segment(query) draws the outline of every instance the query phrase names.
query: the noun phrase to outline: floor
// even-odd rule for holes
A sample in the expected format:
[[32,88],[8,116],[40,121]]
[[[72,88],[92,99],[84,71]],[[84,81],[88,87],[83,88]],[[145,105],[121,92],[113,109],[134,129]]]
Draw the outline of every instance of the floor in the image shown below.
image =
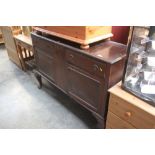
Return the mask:
[[32,72],[24,72],[21,70],[13,63],[9,59],[5,48],[2,44],[0,47],[0,129],[17,129],[21,128],[26,129],[82,129],[95,128],[96,121],[92,114],[71,99],[66,95],[54,87],[48,84],[47,81],[43,80],[43,89],[38,89]]

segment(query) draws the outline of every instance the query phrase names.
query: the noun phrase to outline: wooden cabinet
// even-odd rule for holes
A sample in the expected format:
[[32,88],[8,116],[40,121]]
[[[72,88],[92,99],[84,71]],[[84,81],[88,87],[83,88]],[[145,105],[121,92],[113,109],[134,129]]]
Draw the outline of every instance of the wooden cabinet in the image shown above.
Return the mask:
[[16,44],[17,50],[17,52],[19,56],[20,61],[21,61],[22,68],[25,72],[27,68],[27,62],[34,59],[34,57],[32,45],[32,41],[30,37],[20,34],[15,36],[14,35],[14,39]]
[[20,60],[19,55],[17,51],[17,50],[14,38],[14,34],[16,34],[20,33],[20,28],[16,27],[2,26],[1,29],[3,35],[4,43],[5,41],[5,46],[7,50],[8,55],[10,59],[11,60],[19,67],[22,69],[22,65]]
[[45,78],[68,95],[90,111],[98,119],[98,124],[101,128],[105,128],[105,123],[107,108],[108,95],[107,91],[110,86],[116,83],[121,79],[123,71],[126,54],[126,46],[109,41],[103,41],[90,47],[88,50],[82,50],[64,40],[55,37],[39,35],[35,33],[32,33],[32,39],[34,47],[34,52],[36,60],[37,66],[37,71],[38,75]]
[[142,129],[149,128],[155,128],[155,107],[152,106],[125,91],[121,89],[121,85],[120,83],[110,89],[110,94],[109,107],[107,121],[107,128],[138,128]]
[[0,28],[0,44],[3,43],[4,43],[1,30],[1,26]]
[[66,39],[77,43],[81,44],[81,48],[85,49],[88,48],[89,48],[89,44],[105,39],[112,37],[114,35],[110,32],[112,31],[112,27],[110,26],[35,26],[34,29],[40,32],[46,33],[49,34]]

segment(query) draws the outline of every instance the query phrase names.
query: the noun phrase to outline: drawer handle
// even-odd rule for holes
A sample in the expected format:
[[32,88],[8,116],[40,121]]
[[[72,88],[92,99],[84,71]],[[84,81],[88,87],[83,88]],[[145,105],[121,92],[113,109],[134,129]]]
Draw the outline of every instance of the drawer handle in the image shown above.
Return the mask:
[[93,65],[93,70],[95,71],[99,70],[99,69],[98,65],[94,64],[96,65]]
[[104,70],[100,67],[99,69],[101,73],[103,71]]
[[69,55],[72,60],[74,57],[74,56],[75,55],[71,54]]
[[99,66],[95,64],[94,66],[93,64],[93,67],[94,71],[98,71],[102,72],[104,70],[100,67],[97,67]]
[[125,112],[125,116],[129,118],[130,116],[131,118],[131,112]]

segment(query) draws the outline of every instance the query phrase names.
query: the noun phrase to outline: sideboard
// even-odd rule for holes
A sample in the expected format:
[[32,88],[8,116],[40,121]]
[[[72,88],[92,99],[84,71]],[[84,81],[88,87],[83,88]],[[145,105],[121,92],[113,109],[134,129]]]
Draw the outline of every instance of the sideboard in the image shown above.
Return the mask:
[[42,83],[41,77],[43,77],[59,89],[90,111],[91,111],[97,120],[97,128],[105,128],[105,122],[107,113],[108,105],[108,92],[107,90],[121,80],[123,72],[126,55],[126,47],[125,45],[110,41],[107,40],[92,44],[89,49],[83,50],[78,48],[77,44],[57,37],[40,34],[34,31],[31,35],[34,48],[34,54],[37,68],[36,69],[35,75],[39,82],[39,86],[41,89]]

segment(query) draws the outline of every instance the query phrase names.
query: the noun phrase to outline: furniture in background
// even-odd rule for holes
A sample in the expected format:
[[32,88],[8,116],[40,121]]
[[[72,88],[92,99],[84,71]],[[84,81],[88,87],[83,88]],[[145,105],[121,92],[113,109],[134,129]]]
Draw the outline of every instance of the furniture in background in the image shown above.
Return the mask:
[[121,80],[123,72],[126,55],[126,47],[125,45],[110,41],[102,41],[92,45],[89,49],[85,50],[80,49],[78,44],[73,42],[68,41],[57,37],[51,36],[38,35],[36,32],[31,34],[33,44],[34,54],[36,61],[36,77],[39,83],[39,87],[43,86],[42,85],[41,78],[43,77],[51,83],[91,112],[95,116],[98,121],[98,127],[103,128],[105,127],[105,123],[107,110],[108,94],[107,90],[112,86]]
[[32,37],[30,35],[32,31],[32,26],[21,26],[22,32],[23,35],[28,37]]
[[30,60],[34,59],[33,53],[32,42],[30,35],[30,33],[31,27],[24,26],[21,30],[21,27],[17,26],[3,26],[2,28],[2,32],[4,40],[8,55],[10,59],[11,60],[18,66],[23,70],[26,71],[26,62],[30,61]]
[[113,129],[132,129],[136,128],[140,129],[151,128],[149,129],[155,128],[155,107],[152,106],[142,100],[127,92],[121,88],[121,83],[119,83],[113,87],[109,90],[110,94],[109,105],[107,118],[106,127],[108,129],[112,128]]
[[128,38],[130,31],[130,26],[112,26],[112,30],[113,36],[111,39],[113,41],[124,44],[126,45],[128,42]]
[[22,32],[20,28],[21,27],[15,26],[12,27],[8,26],[2,26],[1,29],[5,45],[5,46],[7,50],[8,55],[10,60],[14,62],[16,65],[22,69],[21,61],[18,54],[16,47],[15,41],[14,39],[14,35],[17,35],[21,33]]
[[88,49],[91,43],[93,43],[104,39],[108,39],[113,36],[112,32],[111,34],[112,28],[111,26],[35,26],[34,29],[35,30],[38,32],[50,34],[61,38],[69,40],[73,42],[79,43],[82,50],[83,49]]
[[1,30],[1,26],[0,29],[0,44],[4,43]]
[[16,35],[18,36],[14,36],[15,41],[16,43],[17,51],[19,55],[20,61],[21,59],[21,64],[24,71],[26,71],[26,62],[27,62],[34,59],[33,51],[32,42],[31,38],[27,36],[23,35]]
[[132,30],[131,40],[130,41],[128,45],[127,56],[127,61],[125,67],[124,74],[122,80],[122,88],[150,104],[154,106],[155,106],[155,26],[134,26]]

